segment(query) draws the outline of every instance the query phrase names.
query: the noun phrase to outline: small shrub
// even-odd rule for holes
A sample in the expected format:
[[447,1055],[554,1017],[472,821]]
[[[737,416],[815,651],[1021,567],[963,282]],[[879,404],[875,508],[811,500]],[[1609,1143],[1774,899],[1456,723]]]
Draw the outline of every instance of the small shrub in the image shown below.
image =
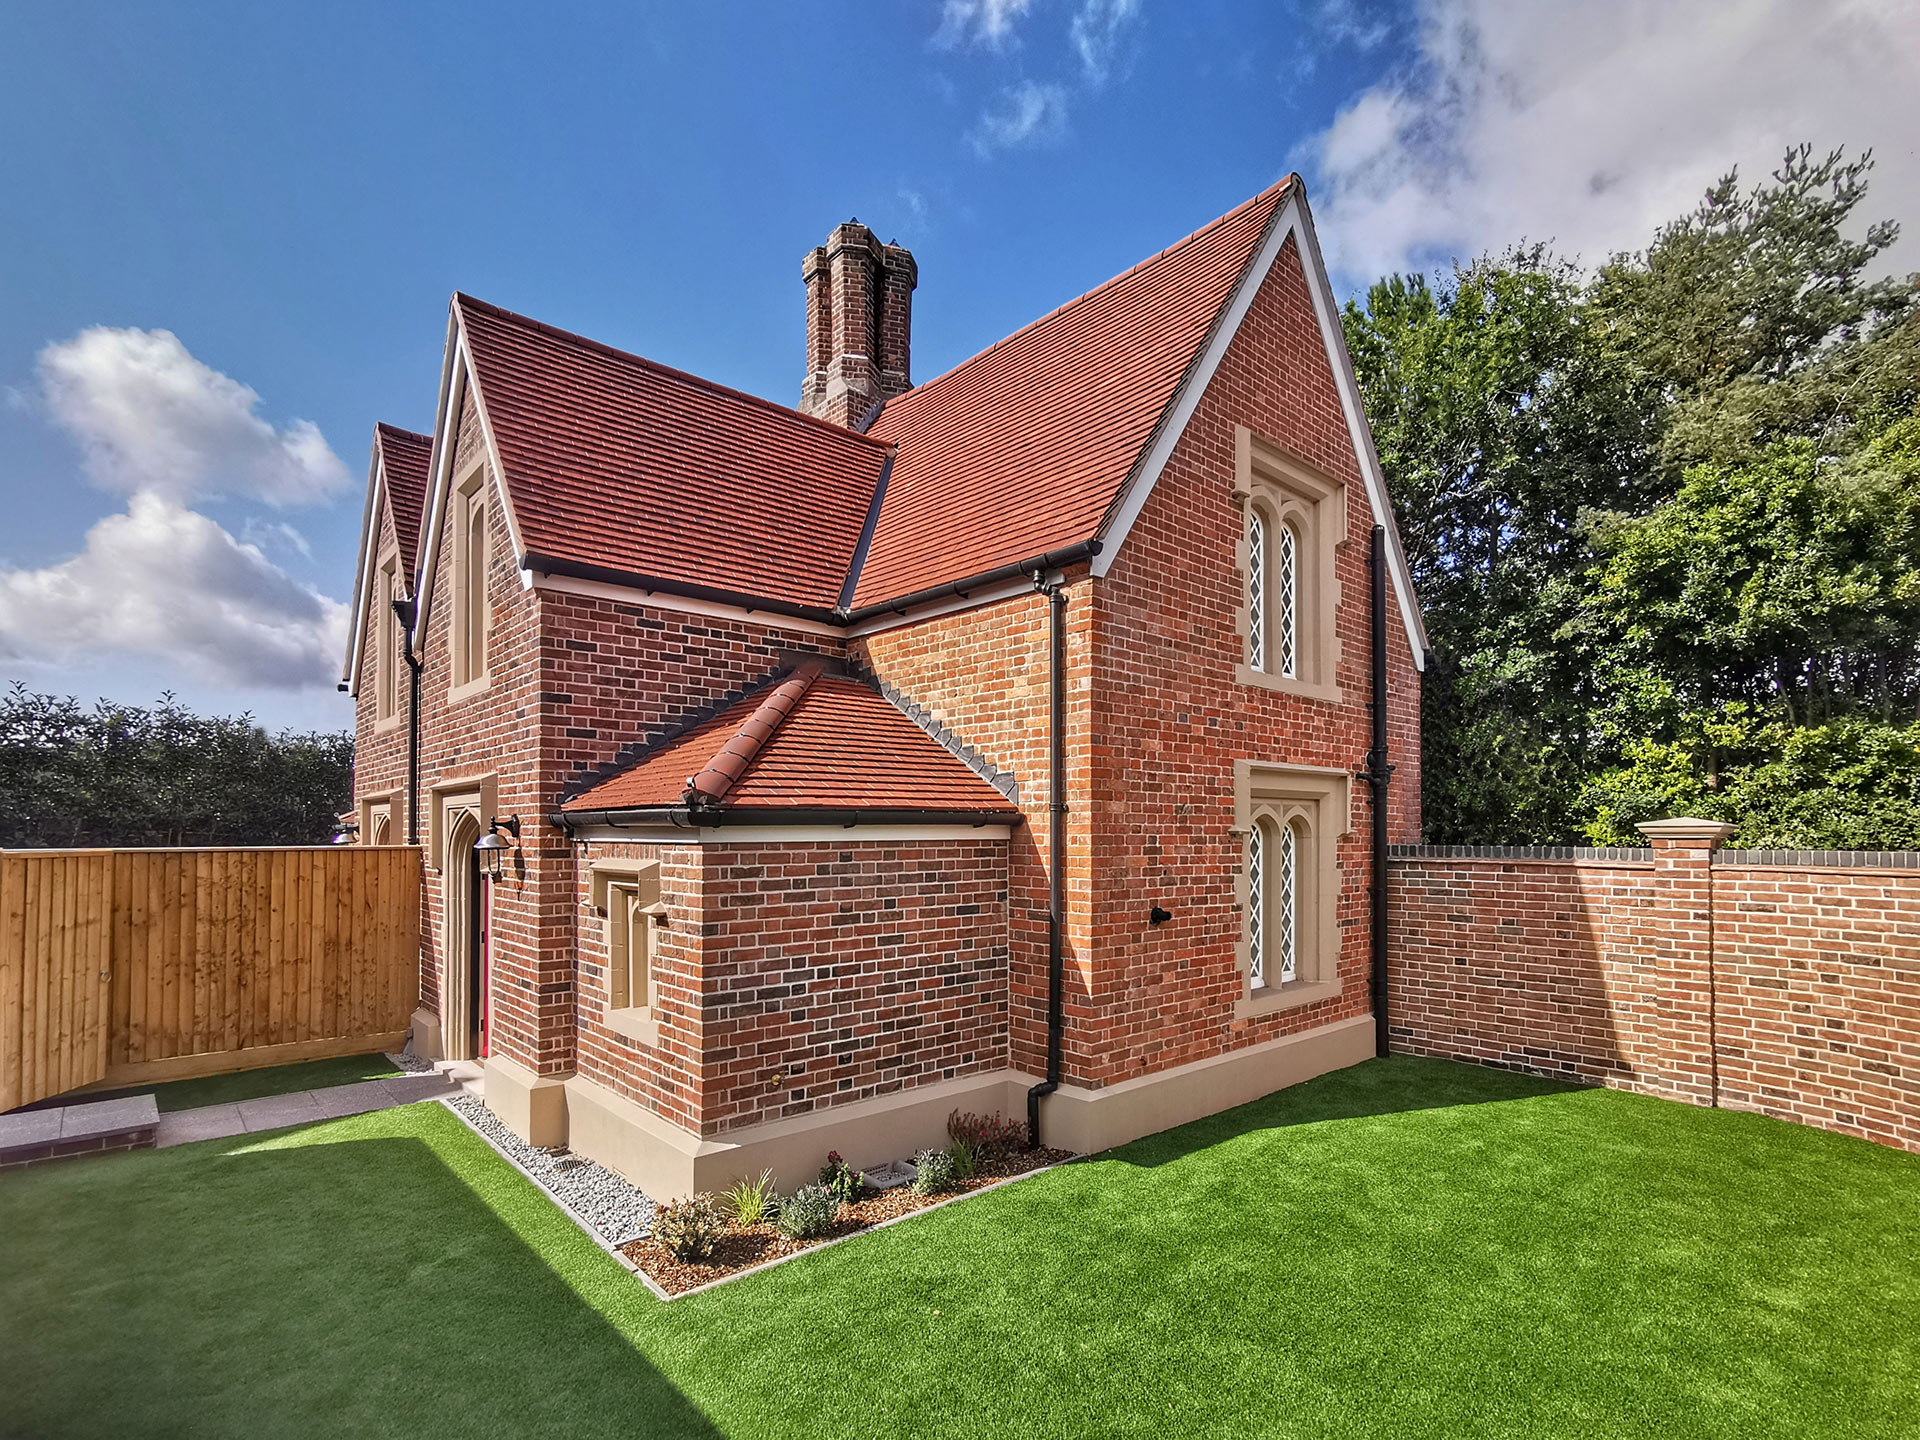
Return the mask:
[[1004,1157],[1026,1147],[1028,1137],[1024,1123],[996,1112],[991,1115],[964,1114],[956,1110],[950,1114],[947,1129],[950,1141],[966,1144],[977,1161],[984,1163]]
[[915,1194],[925,1196],[943,1193],[955,1188],[957,1180],[953,1158],[948,1151],[928,1149],[913,1157],[917,1172],[912,1188]]
[[722,1219],[712,1196],[703,1193],[659,1206],[653,1215],[652,1234],[677,1259],[684,1261],[704,1261],[710,1258],[722,1231]]
[[975,1147],[968,1141],[961,1139],[954,1139],[948,1148],[947,1153],[952,1163],[954,1176],[962,1180],[973,1177],[977,1171],[980,1158]]
[[778,1212],[778,1201],[773,1174],[770,1169],[764,1171],[757,1181],[744,1176],[727,1192],[726,1201],[737,1223],[743,1226],[754,1226],[769,1220]]
[[837,1151],[829,1151],[827,1162],[820,1171],[819,1183],[835,1196],[836,1200],[842,1203],[851,1204],[860,1200],[865,1193],[866,1181],[862,1172],[850,1166]]
[[810,1239],[824,1234],[832,1227],[838,1215],[841,1202],[824,1184],[800,1187],[781,1207],[777,1223],[782,1232],[796,1240]]

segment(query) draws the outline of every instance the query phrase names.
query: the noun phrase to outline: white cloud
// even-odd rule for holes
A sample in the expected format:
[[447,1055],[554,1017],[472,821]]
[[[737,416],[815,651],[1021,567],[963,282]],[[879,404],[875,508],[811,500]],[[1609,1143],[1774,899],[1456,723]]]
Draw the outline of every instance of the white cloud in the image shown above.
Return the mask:
[[241,543],[217,523],[156,492],[133,494],[126,512],[104,517],[89,530],[78,556],[40,570],[0,570],[0,658],[53,667],[118,656],[161,660],[193,680],[232,686],[289,689],[327,684],[336,676],[349,622],[347,608],[294,581],[253,546]]
[[1088,82],[1097,88],[1108,80],[1119,62],[1128,31],[1140,12],[1140,0],[1083,0],[1070,22],[1070,36]]
[[1878,162],[1863,218],[1903,219],[1907,233],[1889,258],[1899,270],[1920,266],[1920,166],[1911,137],[1920,130],[1920,7],[1907,0],[1735,0],[1677,5],[1657,0],[1572,0],[1548,7],[1533,0],[1421,0],[1415,62],[1355,97],[1301,157],[1318,171],[1320,226],[1331,264],[1353,283],[1393,269],[1421,269],[1521,240],[1543,240],[1591,262],[1646,244],[1657,225],[1688,210],[1711,180],[1736,163],[1748,182],[1775,168],[1788,145],[1873,147]]
[[37,362],[41,401],[47,414],[81,444],[87,473],[101,486],[119,493],[152,492],[183,502],[210,496],[244,497],[282,506],[319,500],[350,485],[352,477],[313,423],[300,419],[278,429],[254,413],[261,400],[254,390],[195,359],[171,331],[94,327],[42,349]]
[[1014,27],[1030,8],[1032,0],[944,0],[941,23],[933,42],[937,47],[950,49],[971,45],[983,45],[992,49],[1000,49],[1014,38]]
[[997,151],[1056,141],[1065,134],[1068,110],[1067,91],[1058,84],[1024,81],[1003,91],[995,103],[983,113],[971,136],[971,142],[977,154],[984,159]]

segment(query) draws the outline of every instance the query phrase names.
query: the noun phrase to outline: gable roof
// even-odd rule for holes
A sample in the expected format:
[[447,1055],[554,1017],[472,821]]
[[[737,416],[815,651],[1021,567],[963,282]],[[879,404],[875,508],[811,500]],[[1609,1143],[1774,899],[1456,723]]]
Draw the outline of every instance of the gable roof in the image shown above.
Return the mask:
[[470,384],[525,586],[542,574],[600,581],[840,627],[1018,577],[1026,569],[1092,560],[1092,575],[1105,575],[1285,242],[1295,241],[1374,519],[1387,529],[1388,569],[1417,667],[1424,668],[1426,638],[1300,180],[1292,174],[1218,220],[940,377],[885,403],[868,434],[845,429],[457,294],[453,301],[419,573],[416,642],[433,603],[435,553],[465,388]]
[[849,820],[942,819],[957,823],[1017,823],[1018,807],[865,682],[809,661],[690,731],[643,754],[626,768],[564,803],[561,813],[575,817],[608,813],[681,811],[684,823],[706,825],[793,818],[794,812],[827,812]]
[[1290,176],[1218,220],[937,378],[888,401],[868,434],[899,446],[869,553],[852,600],[856,607],[877,604],[1093,538],[1248,265],[1293,180]]
[[418,542],[425,503],[433,438],[380,422],[375,428],[375,446],[406,582],[411,593],[418,560]]
[[839,602],[889,453],[886,444],[458,294],[452,301],[523,545],[535,565],[615,579],[649,578],[702,586],[829,612]]

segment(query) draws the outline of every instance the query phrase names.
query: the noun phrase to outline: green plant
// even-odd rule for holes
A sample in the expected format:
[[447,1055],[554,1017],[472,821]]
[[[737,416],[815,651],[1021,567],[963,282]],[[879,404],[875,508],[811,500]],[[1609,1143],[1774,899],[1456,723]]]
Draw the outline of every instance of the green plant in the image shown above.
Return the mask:
[[770,1219],[778,1213],[778,1199],[772,1171],[768,1169],[756,1180],[744,1176],[726,1193],[726,1202],[738,1224],[742,1226],[755,1226]]
[[826,1163],[819,1173],[819,1183],[835,1196],[839,1202],[851,1204],[860,1200],[865,1193],[866,1181],[861,1171],[850,1166],[837,1151],[830,1151]]
[[782,1206],[776,1223],[783,1233],[796,1240],[810,1239],[824,1234],[831,1228],[838,1216],[841,1201],[823,1183],[800,1187]]
[[925,1196],[943,1193],[955,1188],[958,1178],[953,1157],[948,1151],[928,1149],[915,1156],[913,1161],[917,1172],[912,1187],[915,1194]]
[[1025,1148],[1028,1139],[1024,1123],[996,1112],[990,1115],[964,1114],[956,1110],[949,1115],[947,1130],[950,1141],[957,1145],[964,1144],[977,1162],[989,1162]]
[[973,1177],[977,1171],[981,1157],[973,1144],[964,1139],[955,1139],[950,1142],[947,1152],[953,1167],[953,1173],[957,1179],[967,1179]]
[[722,1220],[712,1195],[702,1193],[659,1206],[653,1214],[652,1235],[677,1259],[684,1261],[703,1261],[709,1259],[722,1232]]

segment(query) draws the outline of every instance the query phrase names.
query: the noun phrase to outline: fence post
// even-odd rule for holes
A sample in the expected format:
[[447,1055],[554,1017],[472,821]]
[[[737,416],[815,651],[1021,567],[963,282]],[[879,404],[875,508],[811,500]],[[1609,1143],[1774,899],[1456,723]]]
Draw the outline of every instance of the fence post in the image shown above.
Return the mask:
[[1685,816],[1637,825],[1654,850],[1655,904],[1659,918],[1653,956],[1658,1070],[1640,1077],[1650,1093],[1702,1105],[1717,1105],[1717,1029],[1712,900],[1712,852],[1732,833],[1733,825]]

